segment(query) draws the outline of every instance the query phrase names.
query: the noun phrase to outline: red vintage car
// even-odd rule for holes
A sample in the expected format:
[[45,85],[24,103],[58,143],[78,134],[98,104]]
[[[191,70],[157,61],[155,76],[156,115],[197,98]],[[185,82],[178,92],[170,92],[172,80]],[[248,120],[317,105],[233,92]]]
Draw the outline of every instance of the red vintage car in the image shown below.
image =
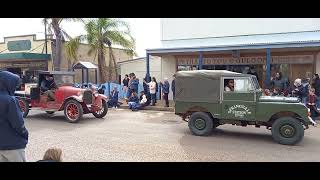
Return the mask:
[[[20,106],[24,117],[27,117],[29,110],[40,110],[45,111],[49,114],[52,114],[57,111],[64,111],[65,118],[72,123],[78,122],[82,118],[83,114],[91,113],[97,118],[101,118],[105,117],[108,111],[107,97],[103,95],[98,93],[96,87],[84,89],[73,87],[74,81],[74,72],[50,71],[40,71],[37,86],[30,89],[30,94],[25,93],[29,91],[16,91],[15,94],[19,101]],[[41,92],[40,87],[42,80],[44,80],[47,75],[53,76],[56,87],[54,92],[55,101],[48,101],[48,96]]]

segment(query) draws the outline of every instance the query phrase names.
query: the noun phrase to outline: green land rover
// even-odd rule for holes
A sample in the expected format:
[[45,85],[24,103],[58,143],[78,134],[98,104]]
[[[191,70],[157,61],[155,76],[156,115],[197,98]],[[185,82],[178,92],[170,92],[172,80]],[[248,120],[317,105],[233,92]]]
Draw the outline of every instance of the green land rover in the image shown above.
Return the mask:
[[301,141],[304,135],[304,129],[308,129],[310,125],[316,124],[310,117],[310,110],[303,104],[299,102],[298,98],[290,97],[277,97],[263,96],[263,93],[255,76],[246,74],[242,74],[228,71],[212,70],[197,70],[195,71],[180,71],[176,73],[176,87],[175,114],[181,116],[183,120],[187,121],[189,128],[194,135],[202,136],[209,135],[213,129],[220,125],[229,124],[242,126],[253,125],[257,127],[264,126],[271,130],[273,139],[280,144],[293,145]]

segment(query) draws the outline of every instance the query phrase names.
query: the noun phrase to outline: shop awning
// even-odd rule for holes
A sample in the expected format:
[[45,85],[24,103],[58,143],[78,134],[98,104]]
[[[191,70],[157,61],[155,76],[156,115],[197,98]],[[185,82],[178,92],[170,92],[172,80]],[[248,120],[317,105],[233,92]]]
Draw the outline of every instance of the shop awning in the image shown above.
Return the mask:
[[163,45],[167,48],[151,49],[146,49],[148,55],[156,54],[171,53],[194,52],[202,52],[219,51],[253,49],[262,49],[289,48],[315,47],[320,47],[320,31],[311,31],[307,32],[280,33],[274,34],[252,35],[239,36],[221,37],[199,39],[193,39],[171,40],[172,41],[164,40]]
[[0,53],[0,60],[49,60],[51,59],[51,55],[49,54],[44,54],[32,53],[28,53],[23,52],[19,53]]

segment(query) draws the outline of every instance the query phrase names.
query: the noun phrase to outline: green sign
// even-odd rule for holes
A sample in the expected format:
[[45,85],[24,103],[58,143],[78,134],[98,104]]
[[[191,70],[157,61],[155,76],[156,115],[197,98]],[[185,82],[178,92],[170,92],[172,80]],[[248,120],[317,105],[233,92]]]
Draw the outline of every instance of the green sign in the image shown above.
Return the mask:
[[7,47],[9,51],[19,51],[30,50],[31,48],[31,41],[29,40],[21,40],[17,41],[10,41],[7,43]]

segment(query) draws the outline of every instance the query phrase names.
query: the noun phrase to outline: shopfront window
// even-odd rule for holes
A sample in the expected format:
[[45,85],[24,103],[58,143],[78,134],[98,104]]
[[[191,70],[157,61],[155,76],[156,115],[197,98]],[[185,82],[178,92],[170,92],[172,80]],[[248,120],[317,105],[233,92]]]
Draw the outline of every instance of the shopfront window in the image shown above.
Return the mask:
[[197,70],[198,68],[198,66],[194,65],[179,65],[178,67],[178,71],[186,71]]

